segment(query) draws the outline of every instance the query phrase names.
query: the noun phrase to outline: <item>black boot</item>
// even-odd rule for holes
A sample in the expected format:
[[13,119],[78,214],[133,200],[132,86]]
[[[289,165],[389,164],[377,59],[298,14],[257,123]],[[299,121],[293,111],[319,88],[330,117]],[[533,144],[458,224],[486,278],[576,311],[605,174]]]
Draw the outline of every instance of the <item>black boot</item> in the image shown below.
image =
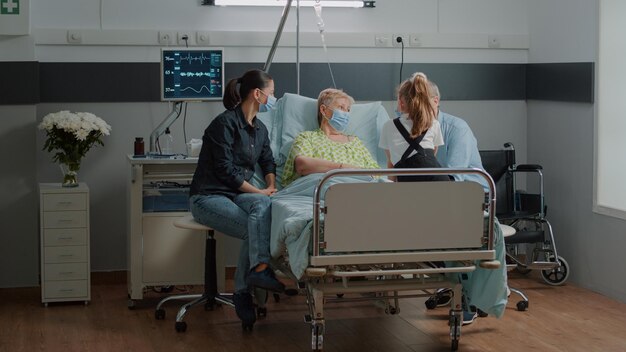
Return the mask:
[[252,330],[253,325],[256,321],[256,314],[252,296],[249,292],[242,292],[240,293],[235,293],[233,296],[233,301],[237,315],[242,321],[242,326],[244,330]]

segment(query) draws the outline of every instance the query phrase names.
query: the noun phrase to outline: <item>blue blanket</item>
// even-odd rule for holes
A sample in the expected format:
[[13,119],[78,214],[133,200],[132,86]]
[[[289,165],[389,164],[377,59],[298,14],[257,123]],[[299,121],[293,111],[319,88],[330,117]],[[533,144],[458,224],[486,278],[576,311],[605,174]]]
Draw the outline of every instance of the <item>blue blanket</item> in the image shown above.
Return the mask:
[[[312,233],[313,205],[313,197],[315,188],[324,174],[316,173],[304,177],[300,177],[288,186],[272,196],[272,217],[270,251],[273,258],[278,258],[284,255],[286,250],[289,254],[289,262],[292,273],[300,280],[309,263],[310,247]],[[381,182],[369,176],[343,176],[335,177],[326,183],[322,191],[322,196],[329,185],[340,183]]]

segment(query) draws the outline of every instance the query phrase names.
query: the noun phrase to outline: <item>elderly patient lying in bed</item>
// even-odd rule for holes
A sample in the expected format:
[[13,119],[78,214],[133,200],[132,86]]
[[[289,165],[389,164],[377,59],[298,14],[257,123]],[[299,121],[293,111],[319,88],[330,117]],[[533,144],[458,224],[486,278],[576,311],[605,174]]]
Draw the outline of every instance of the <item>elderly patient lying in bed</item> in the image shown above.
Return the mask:
[[323,173],[334,169],[349,168],[375,168],[379,167],[365,146],[357,136],[348,135],[344,133],[350,121],[350,109],[354,102],[353,98],[341,90],[329,88],[322,91],[318,98],[318,116],[319,130],[301,132],[295,139],[286,161],[282,177],[282,185],[286,186],[299,177],[315,173]]
[[[287,250],[289,254],[291,272],[299,279],[308,265],[308,248],[310,240],[313,199],[313,192],[323,174],[328,171],[341,168],[379,168],[379,164],[374,159],[362,141],[357,136],[346,134],[346,129],[350,120],[350,112],[354,99],[343,91],[335,89],[326,89],[321,92],[317,101],[317,121],[319,128],[315,130],[302,132],[297,135],[286,159],[282,176],[282,185],[286,187],[272,198],[272,224],[271,249],[273,258],[279,257]],[[332,182],[373,182],[372,177],[338,177]],[[315,115],[309,115],[312,119]]]

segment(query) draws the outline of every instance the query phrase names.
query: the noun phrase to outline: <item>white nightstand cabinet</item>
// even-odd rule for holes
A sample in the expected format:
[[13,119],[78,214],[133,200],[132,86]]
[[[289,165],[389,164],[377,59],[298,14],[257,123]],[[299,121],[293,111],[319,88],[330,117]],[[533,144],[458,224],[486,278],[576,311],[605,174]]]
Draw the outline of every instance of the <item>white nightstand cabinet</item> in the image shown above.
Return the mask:
[[40,195],[40,251],[41,271],[40,275],[42,303],[47,306],[49,302],[78,301],[84,301],[86,305],[90,300],[90,279],[89,216],[89,190],[85,183],[80,183],[78,187],[69,188],[63,187],[58,183],[41,183],[39,187]]

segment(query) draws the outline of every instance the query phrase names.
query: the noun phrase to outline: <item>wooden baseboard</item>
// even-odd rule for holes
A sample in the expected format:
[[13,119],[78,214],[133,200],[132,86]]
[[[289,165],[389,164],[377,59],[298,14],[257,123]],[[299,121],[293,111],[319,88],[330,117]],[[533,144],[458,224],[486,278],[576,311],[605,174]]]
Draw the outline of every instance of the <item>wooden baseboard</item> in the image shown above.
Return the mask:
[[[93,285],[102,285],[123,284],[127,282],[127,271],[110,271],[106,272],[91,272],[91,281]],[[224,268],[225,272],[225,278],[228,280],[233,280],[236,267],[228,266]]]

